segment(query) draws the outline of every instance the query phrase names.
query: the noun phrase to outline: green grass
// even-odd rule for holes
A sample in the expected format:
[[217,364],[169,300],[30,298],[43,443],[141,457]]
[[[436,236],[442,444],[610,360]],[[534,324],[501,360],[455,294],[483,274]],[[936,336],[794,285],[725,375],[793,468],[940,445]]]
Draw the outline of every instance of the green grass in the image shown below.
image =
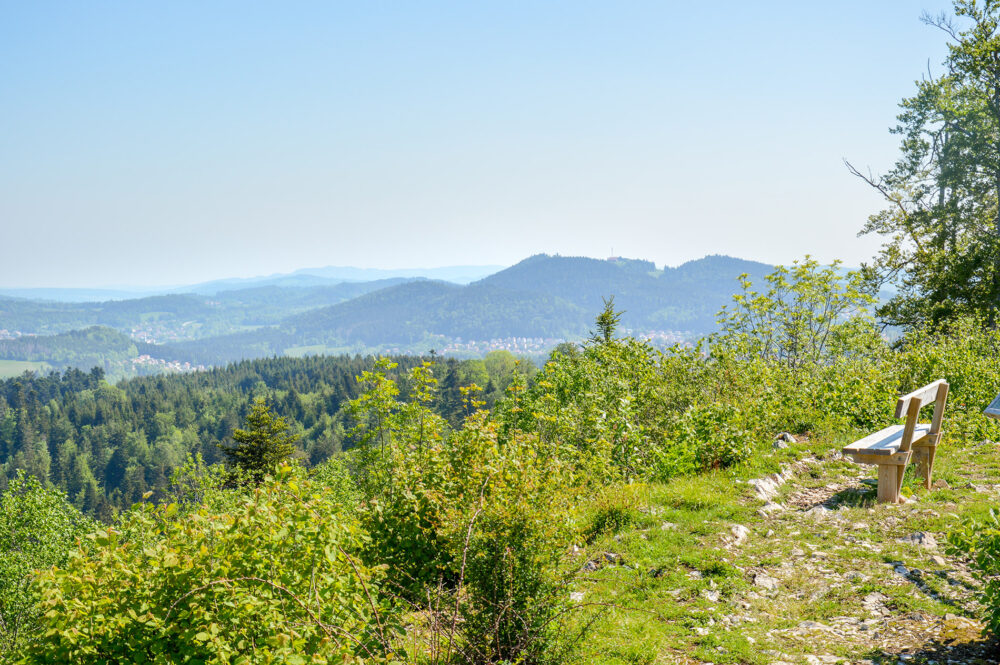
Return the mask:
[[0,378],[10,378],[19,376],[26,371],[41,373],[46,373],[52,369],[52,366],[45,362],[22,361],[16,360],[0,360]]
[[[858,477],[875,478],[875,469],[836,459],[834,454],[851,436],[843,435],[761,452],[760,459],[733,470],[677,479],[664,484],[638,484],[597,495],[583,511],[590,537],[571,564],[578,570],[587,561],[600,561],[598,570],[578,572],[572,590],[584,593],[581,609],[571,621],[577,629],[593,619],[588,636],[580,642],[574,662],[615,664],[676,662],[767,663],[781,659],[772,654],[788,654],[796,663],[809,653],[859,660],[874,652],[869,633],[862,631],[852,644],[831,633],[796,633],[804,620],[833,625],[847,617],[859,620],[872,618],[863,603],[866,594],[881,593],[893,623],[918,615],[931,618],[918,626],[942,621],[945,614],[973,615],[972,578],[966,579],[960,560],[946,553],[945,535],[965,518],[986,512],[998,498],[969,486],[993,483],[1000,472],[1000,456],[996,445],[975,443],[941,445],[933,477],[947,481],[951,488],[925,491],[919,478],[906,478],[906,492],[919,500],[904,506],[877,505],[873,485],[836,492],[827,486],[856,485]],[[764,517],[755,512],[761,505],[743,480],[779,470],[779,464],[814,455],[824,459],[803,469],[781,489],[776,501],[785,503],[808,490],[831,493],[837,500],[828,518],[813,521],[794,509]],[[897,540],[916,531],[931,531],[940,543],[933,552]],[[726,546],[733,524],[748,526],[752,535],[739,547]],[[754,586],[753,578],[759,571],[779,580],[780,588],[772,592]],[[896,574],[890,561],[923,571],[921,583]],[[932,555],[946,556],[946,566],[933,564]],[[613,553],[619,557],[610,563],[603,554]]]

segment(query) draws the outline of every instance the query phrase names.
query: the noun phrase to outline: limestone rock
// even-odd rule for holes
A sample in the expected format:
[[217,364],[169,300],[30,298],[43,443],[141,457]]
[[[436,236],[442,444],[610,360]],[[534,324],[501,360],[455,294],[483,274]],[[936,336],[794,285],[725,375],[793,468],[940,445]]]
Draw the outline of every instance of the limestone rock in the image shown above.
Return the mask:
[[705,589],[701,591],[700,596],[711,602],[716,603],[720,601],[720,596],[718,591],[709,589]]
[[780,512],[785,510],[785,508],[782,504],[771,501],[769,501],[757,511],[762,517],[766,517],[772,513]]
[[768,590],[776,590],[779,586],[779,580],[761,572],[754,574],[754,582],[755,586]]

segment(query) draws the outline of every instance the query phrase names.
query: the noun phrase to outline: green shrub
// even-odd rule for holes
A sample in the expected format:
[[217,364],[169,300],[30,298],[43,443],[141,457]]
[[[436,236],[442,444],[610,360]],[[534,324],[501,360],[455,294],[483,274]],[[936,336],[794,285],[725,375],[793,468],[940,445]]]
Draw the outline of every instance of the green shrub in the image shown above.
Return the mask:
[[352,557],[365,538],[355,523],[343,515],[328,491],[286,466],[278,474],[282,477],[242,495],[232,511],[220,514],[204,509],[180,516],[176,504],[139,506],[126,517],[132,526],[155,536],[144,541],[124,540],[113,527],[91,535],[91,554],[82,549],[72,554],[64,567],[44,571],[39,578],[44,637],[25,649],[23,663],[193,662],[206,663],[271,662],[328,662],[385,655],[392,628],[388,608],[374,605],[375,574]]
[[31,584],[36,569],[62,564],[73,550],[79,537],[93,528],[94,523],[70,504],[63,493],[43,487],[36,478],[26,476],[20,471],[0,497],[0,662],[6,654],[14,655],[23,644],[36,637],[39,612],[37,606],[38,592]]
[[988,515],[981,519],[973,519],[968,521],[959,528],[950,533],[948,538],[951,552],[964,554],[970,557],[982,580],[983,585],[980,594],[987,631],[994,636],[1000,636],[1000,522],[995,511],[991,509]]
[[950,389],[946,414],[945,436],[954,440],[1000,439],[1000,427],[981,413],[1000,390],[1000,331],[986,326],[983,321],[973,318],[960,318],[937,330],[924,329],[910,331],[902,340],[900,352],[894,362],[898,368],[900,390],[906,392],[937,379],[944,378],[948,380]]
[[[429,630],[429,646],[476,663],[516,662],[534,663],[551,654],[558,635],[556,618],[569,600],[560,572],[560,565],[577,533],[570,517],[576,487],[583,481],[575,449],[511,427],[502,428],[484,411],[475,411],[457,430],[449,431],[427,406],[434,398],[434,382],[427,365],[408,377],[416,400],[405,404],[397,401],[398,388],[387,373],[393,368],[382,362],[363,377],[367,390],[352,405],[361,444],[352,459],[365,498],[360,517],[371,536],[364,558],[372,565],[387,565],[386,595],[400,596],[423,615],[443,616]],[[476,409],[478,402],[469,398],[469,406]]]
[[455,510],[449,520],[449,539],[459,574],[458,598],[462,640],[459,650],[472,663],[522,663],[559,662],[568,637],[559,618],[564,617],[569,601],[567,579],[560,567],[578,533],[571,517],[576,496],[573,468],[535,434],[519,434],[501,442],[483,413],[482,419],[468,421],[454,446],[474,455],[482,462],[463,476],[461,494],[456,497]]
[[635,485],[616,485],[604,488],[594,501],[587,515],[587,525],[584,533],[589,543],[601,535],[617,533],[630,526],[638,520],[641,514],[640,508],[642,504]]

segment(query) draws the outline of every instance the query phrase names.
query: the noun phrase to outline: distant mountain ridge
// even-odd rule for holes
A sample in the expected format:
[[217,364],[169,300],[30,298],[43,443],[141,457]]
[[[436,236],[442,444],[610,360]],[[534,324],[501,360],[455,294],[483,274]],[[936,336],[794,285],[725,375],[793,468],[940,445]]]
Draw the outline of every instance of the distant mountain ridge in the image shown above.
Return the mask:
[[134,299],[159,295],[192,293],[204,295],[214,295],[225,291],[272,286],[279,287],[304,288],[318,286],[332,286],[347,282],[369,282],[390,279],[432,279],[464,284],[477,280],[503,269],[501,265],[460,265],[434,268],[382,269],[339,266],[300,269],[292,272],[245,278],[228,278],[180,286],[101,288],[56,288],[48,287],[26,288],[0,288],[0,296],[71,303],[99,302]]
[[[475,355],[493,348],[513,348],[511,340],[532,340],[528,346],[519,341],[516,350],[540,354],[560,340],[579,340],[588,334],[605,298],[614,296],[616,307],[623,312],[621,327],[636,333],[664,333],[664,339],[694,338],[715,330],[717,313],[740,287],[735,278],[745,272],[757,283],[774,268],[767,264],[724,256],[711,256],[660,270],[650,261],[619,258],[606,260],[539,254],[465,285],[447,281],[398,277],[379,281],[324,283],[324,277],[301,275],[214,291],[210,294],[186,293],[100,303],[59,303],[0,298],[0,337],[5,329],[52,335],[95,325],[113,328],[139,342],[142,353],[164,361],[208,365],[264,356],[319,353],[425,353],[432,347],[447,353]],[[37,351],[46,345],[7,344],[5,348],[7,360],[47,360]],[[34,348],[31,358],[16,357],[16,350]]]

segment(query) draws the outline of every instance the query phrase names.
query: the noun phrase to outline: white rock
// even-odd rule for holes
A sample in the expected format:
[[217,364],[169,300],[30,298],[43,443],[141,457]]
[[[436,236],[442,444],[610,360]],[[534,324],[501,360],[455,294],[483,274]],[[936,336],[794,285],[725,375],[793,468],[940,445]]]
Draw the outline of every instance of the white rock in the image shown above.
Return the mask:
[[570,600],[573,602],[581,602],[584,600],[585,594],[584,592],[570,592]]
[[754,585],[767,590],[775,590],[779,587],[779,582],[776,578],[771,577],[764,573],[756,573],[754,576]]
[[715,590],[707,589],[701,590],[700,596],[711,602],[719,602],[720,598],[719,592]]
[[769,478],[753,479],[747,482],[753,487],[758,499],[767,502],[774,498],[777,494],[779,490],[779,485]]
[[931,557],[931,562],[938,566],[943,566],[947,565],[947,561],[942,556],[936,555]]
[[766,516],[772,513],[784,511],[786,509],[782,504],[771,501],[769,501],[758,510],[759,515]]
[[730,530],[733,538],[732,544],[736,546],[740,545],[749,537],[750,533],[749,529],[743,525],[733,525]]
[[816,506],[804,512],[804,516],[814,520],[819,520],[823,519],[828,516],[831,511],[823,506]]

